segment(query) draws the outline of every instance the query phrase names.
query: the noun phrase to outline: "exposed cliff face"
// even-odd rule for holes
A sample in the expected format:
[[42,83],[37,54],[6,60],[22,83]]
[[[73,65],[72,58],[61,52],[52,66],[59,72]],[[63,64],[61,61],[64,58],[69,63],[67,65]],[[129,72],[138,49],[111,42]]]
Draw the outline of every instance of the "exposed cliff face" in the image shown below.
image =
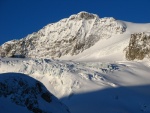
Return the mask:
[[131,34],[131,36],[130,40],[129,45],[126,49],[126,57],[128,60],[132,60],[136,59],[141,60],[146,57],[150,58],[150,33],[148,32],[144,32],[140,33],[137,33]]
[[[0,99],[4,99],[9,100],[13,103],[19,106],[26,108],[30,111],[34,113],[47,113],[54,112],[65,113],[69,113],[69,109],[67,112],[67,107],[62,104],[45,88],[43,84],[36,80],[26,75],[14,73],[8,73],[4,74],[1,74],[0,77]],[[63,111],[59,112],[56,108],[51,107],[55,104],[57,108],[58,107]],[[6,105],[5,105],[8,109],[12,106]],[[3,109],[0,111],[5,113],[5,110]],[[3,103],[0,103],[0,106],[4,106]],[[16,108],[10,108],[13,109],[18,109]],[[47,109],[46,106],[49,106]],[[22,112],[20,111],[18,110],[18,112]],[[43,107],[44,106],[46,107]]]
[[68,54],[71,55],[75,55],[80,53],[94,45],[95,43],[101,39],[106,39],[110,37],[114,34],[121,34],[126,30],[126,26],[119,22],[113,18],[102,18],[100,19],[97,15],[85,12],[80,12],[80,13],[70,16],[69,18],[63,19],[56,23],[50,24],[46,26],[37,32],[30,35],[20,40],[15,40],[8,42],[7,42],[1,46],[1,51],[0,49],[1,56],[6,56],[6,57],[19,55],[27,57],[33,57],[31,58],[38,57],[43,57],[47,58],[56,57],[60,57]]

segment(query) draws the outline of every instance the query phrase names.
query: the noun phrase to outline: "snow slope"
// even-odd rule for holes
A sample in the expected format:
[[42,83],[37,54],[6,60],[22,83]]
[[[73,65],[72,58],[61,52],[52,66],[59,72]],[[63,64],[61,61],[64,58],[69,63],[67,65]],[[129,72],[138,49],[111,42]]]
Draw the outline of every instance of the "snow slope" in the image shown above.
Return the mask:
[[65,105],[64,105],[60,102],[50,93],[47,90],[40,82],[28,76],[23,74],[13,73],[6,73],[4,74],[0,74],[0,112],[3,113],[12,113],[10,112],[17,113],[21,113],[19,112],[26,113],[69,113],[69,111]]
[[145,33],[150,31],[150,24],[141,24],[128,22],[122,21],[117,21],[119,22],[126,26],[126,31],[124,33],[120,34],[113,34],[110,38],[106,39],[102,39],[97,42],[96,44],[77,55],[73,56],[68,55],[64,56],[63,56],[59,59],[68,60],[85,61],[119,61],[126,60],[125,54],[125,50],[126,48],[129,44],[131,36],[131,34],[136,33],[141,33],[145,32]]

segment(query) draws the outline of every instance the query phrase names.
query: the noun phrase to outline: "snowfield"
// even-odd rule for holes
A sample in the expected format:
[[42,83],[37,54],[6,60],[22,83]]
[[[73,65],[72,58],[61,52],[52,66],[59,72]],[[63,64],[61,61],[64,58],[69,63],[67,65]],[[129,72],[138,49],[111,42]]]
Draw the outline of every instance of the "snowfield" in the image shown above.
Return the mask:
[[[139,24],[122,21],[111,18],[100,18],[96,15],[85,12],[82,12],[75,15],[73,15],[56,23],[50,24],[44,27],[36,33],[34,33],[20,40],[7,42],[1,46],[0,53],[6,52],[5,56],[23,55],[28,57],[24,58],[11,58],[5,57],[0,59],[0,73],[4,74],[5,73],[22,73],[34,78],[44,84],[47,89],[63,103],[68,107],[71,113],[150,113],[150,62],[149,57],[145,55],[142,60],[138,60],[128,61],[126,57],[126,50],[129,45],[132,33],[138,35],[143,33],[149,36],[150,28],[150,24]],[[149,49],[149,43],[137,42],[138,44],[145,45]],[[0,104],[0,109],[5,105]],[[0,101],[8,102],[0,98]],[[144,37],[140,37],[141,40]],[[149,40],[148,36],[147,40]]]
[[42,82],[47,88],[50,91],[64,103],[69,107],[71,113],[84,113],[82,112],[90,113],[95,112],[114,113],[118,112],[125,113],[129,112],[130,113],[137,112],[135,113],[140,113],[144,112],[149,113],[150,111],[150,100],[149,96],[150,94],[149,90],[150,86],[150,62],[139,62],[135,61],[131,62],[126,61],[106,62],[88,62],[66,61],[61,60],[39,59],[6,59],[1,59],[0,72],[2,73],[11,72],[24,73]]

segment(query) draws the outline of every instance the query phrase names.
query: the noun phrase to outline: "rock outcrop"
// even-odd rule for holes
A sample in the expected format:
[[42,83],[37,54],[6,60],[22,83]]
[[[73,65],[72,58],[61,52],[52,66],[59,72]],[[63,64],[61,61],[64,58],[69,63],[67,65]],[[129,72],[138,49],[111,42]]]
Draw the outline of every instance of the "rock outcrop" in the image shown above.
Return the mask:
[[150,58],[150,32],[143,32],[141,33],[137,33],[131,34],[131,36],[130,40],[129,45],[126,49],[126,59],[131,60],[133,60],[138,59],[136,60],[141,60],[147,57],[148,58]]

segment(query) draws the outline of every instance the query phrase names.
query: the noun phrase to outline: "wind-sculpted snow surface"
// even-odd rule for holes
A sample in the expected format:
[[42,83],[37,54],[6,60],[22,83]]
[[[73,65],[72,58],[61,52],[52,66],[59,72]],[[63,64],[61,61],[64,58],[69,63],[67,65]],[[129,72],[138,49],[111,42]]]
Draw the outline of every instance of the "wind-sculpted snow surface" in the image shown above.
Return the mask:
[[[123,112],[121,113],[132,112],[141,113],[143,112],[148,113],[150,110],[150,105],[148,97],[149,92],[147,92],[149,87],[139,88],[137,87],[148,85],[150,84],[150,75],[149,77],[150,69],[150,63],[148,62],[90,62],[85,62],[63,61],[47,59],[9,59],[3,58],[5,59],[1,59],[0,66],[0,72],[2,73],[7,72],[11,72],[24,73],[38,80],[44,84],[47,88],[51,92],[60,99],[68,106],[72,113],[77,113],[75,112],[82,113],[84,112],[89,113],[93,113],[94,108],[97,112],[101,111],[106,113],[110,113],[111,109],[115,112]],[[127,97],[132,101],[132,104],[128,104],[128,101]],[[134,95],[138,94],[135,98],[131,98]],[[106,109],[108,104],[109,111]],[[134,88],[130,86],[138,86]],[[127,96],[125,97],[125,93]],[[101,108],[103,109],[98,109]]]
[[99,18],[97,15],[85,12],[80,12],[80,13],[70,16],[69,18],[63,19],[56,23],[49,24],[37,32],[31,34],[24,38],[20,40],[15,40],[7,42],[1,46],[0,52],[3,57],[32,57],[32,58],[36,57],[40,58],[42,57],[46,58],[59,57],[66,55],[75,55],[80,53],[94,45],[95,43],[101,39],[106,39],[111,37],[112,35],[117,34],[121,34],[125,32],[126,28],[125,24],[122,23],[118,21],[111,17],[109,18]]
[[39,80],[45,84],[48,89],[56,96],[58,97],[62,97],[64,95],[69,95],[74,91],[82,90],[84,89],[84,85],[87,85],[89,81],[90,82],[93,84],[96,84],[91,82],[93,82],[93,81],[98,83],[99,84],[103,84],[107,86],[114,86],[116,85],[112,83],[108,81],[110,80],[105,79],[105,74],[108,73],[112,73],[115,71],[119,71],[119,66],[114,64],[106,63],[99,63],[95,64],[91,63],[80,63],[68,61],[61,61],[45,59],[25,59],[27,60],[21,59],[3,59],[1,62],[0,72],[14,72],[23,73],[31,76]]
[[[69,113],[69,110],[67,110],[67,107],[58,101],[43,85],[43,84],[36,80],[28,76],[23,74],[13,73],[6,73],[4,74],[0,74],[0,101],[1,99],[0,106],[0,111],[3,113],[17,112],[17,113],[21,112],[26,113],[32,113],[30,112],[37,113]],[[56,108],[58,107],[59,109]],[[19,108],[21,109],[16,109]],[[12,107],[13,106],[15,107]]]

